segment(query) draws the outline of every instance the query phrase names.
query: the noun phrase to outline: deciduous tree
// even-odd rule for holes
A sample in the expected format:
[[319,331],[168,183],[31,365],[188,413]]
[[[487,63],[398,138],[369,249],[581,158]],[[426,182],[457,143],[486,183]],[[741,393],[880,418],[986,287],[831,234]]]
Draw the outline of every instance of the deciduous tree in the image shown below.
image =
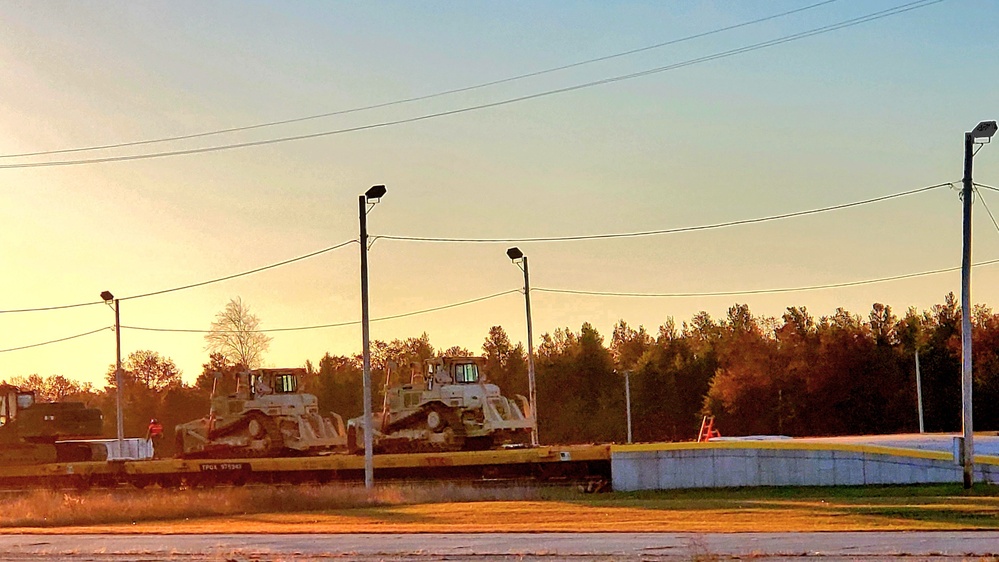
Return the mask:
[[259,331],[261,322],[258,317],[250,312],[249,307],[238,297],[229,301],[224,310],[218,313],[211,325],[210,332],[205,336],[207,352],[222,354],[230,363],[252,369],[259,368],[262,364],[264,355],[273,339]]

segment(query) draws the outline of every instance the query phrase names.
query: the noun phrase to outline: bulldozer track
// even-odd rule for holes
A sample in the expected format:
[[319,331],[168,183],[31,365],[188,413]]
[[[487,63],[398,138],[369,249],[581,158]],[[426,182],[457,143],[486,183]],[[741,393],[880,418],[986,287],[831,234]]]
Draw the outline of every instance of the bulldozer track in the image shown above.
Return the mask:
[[262,449],[253,449],[246,447],[233,446],[225,444],[209,445],[202,451],[184,454],[184,458],[194,459],[199,458],[264,458],[280,456],[284,448],[283,436],[276,422],[271,418],[260,412],[251,412],[238,422],[213,431],[209,433],[209,439],[214,440],[238,434],[241,430],[249,433],[251,423],[255,422],[261,426],[267,445]]
[[[392,442],[388,441],[380,447],[386,453],[450,452],[463,451],[469,442],[466,429],[458,414],[451,408],[438,402],[425,405],[415,412],[387,426],[384,431],[388,435],[401,430],[418,429],[440,434],[451,430],[452,436],[445,442],[430,442],[418,440]],[[432,412],[437,413],[442,424],[434,430],[428,426],[427,420]]]

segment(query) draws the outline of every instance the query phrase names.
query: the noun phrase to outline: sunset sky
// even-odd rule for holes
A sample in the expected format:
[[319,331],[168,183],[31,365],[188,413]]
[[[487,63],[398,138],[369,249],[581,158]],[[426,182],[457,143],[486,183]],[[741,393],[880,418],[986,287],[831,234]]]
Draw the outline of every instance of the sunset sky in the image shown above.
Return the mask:
[[[819,0],[667,2],[0,2],[0,315],[0,378],[37,373],[100,383],[116,352],[111,329],[58,343],[11,351],[113,325],[113,312],[102,303],[50,311],[12,311],[97,302],[105,289],[121,298],[122,354],[148,348],[174,360],[192,382],[207,359],[203,334],[134,329],[205,330],[230,298],[241,297],[268,330],[360,321],[358,244],[248,276],[142,298],[128,298],[234,275],[357,239],[357,197],[373,184],[385,184],[389,192],[368,216],[371,236],[514,239],[642,232],[754,219],[862,201],[961,180],[964,133],[983,120],[999,119],[999,3],[984,0],[827,2],[792,14],[655,48],[650,47],[818,4]],[[380,318],[458,303],[521,288],[524,276],[504,253],[515,244],[528,255],[534,288],[623,293],[742,292],[846,283],[959,267],[961,255],[961,206],[957,190],[946,186],[875,203],[794,218],[691,232],[596,240],[465,243],[375,239],[370,252],[371,316]],[[841,308],[866,316],[874,302],[925,310],[961,287],[956,271],[844,288],[765,294],[641,298],[532,292],[535,337],[588,321],[608,338],[618,319],[654,332],[670,316],[680,324],[701,309],[720,319],[734,303],[747,303],[755,314],[779,317],[787,306],[804,306],[817,317]],[[385,341],[428,333],[435,347],[463,346],[478,352],[490,326],[502,325],[516,342],[526,340],[524,297],[515,292],[476,303],[372,324],[371,337]],[[360,353],[360,327],[356,325],[272,333],[269,366],[298,366],[323,355]],[[975,205],[975,262],[999,259],[999,233],[982,202],[999,217],[999,192],[984,190]],[[385,107],[191,139],[64,153],[51,151],[155,140],[381,105]],[[189,150],[337,131],[323,136],[211,152],[93,163],[78,161]],[[974,269],[974,302],[999,307],[999,264]],[[974,160],[976,182],[999,187],[999,146],[985,145]],[[747,52],[740,50],[899,7],[913,10]],[[593,60],[604,60],[426,99],[390,104]]]

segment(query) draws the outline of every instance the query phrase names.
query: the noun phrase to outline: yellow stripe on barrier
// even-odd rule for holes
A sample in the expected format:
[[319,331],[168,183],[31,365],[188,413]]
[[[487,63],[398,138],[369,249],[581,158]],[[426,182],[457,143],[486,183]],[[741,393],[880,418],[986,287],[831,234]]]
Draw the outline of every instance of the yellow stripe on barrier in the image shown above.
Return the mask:
[[[946,461],[953,461],[953,454],[948,452],[864,444],[860,444],[783,440],[735,441],[726,441],[659,443],[654,443],[623,445],[611,445],[611,454],[620,453],[689,450],[747,449],[768,450],[795,450],[851,452],[865,454],[873,454]],[[975,455],[975,462],[979,464],[999,465],[999,456]]]

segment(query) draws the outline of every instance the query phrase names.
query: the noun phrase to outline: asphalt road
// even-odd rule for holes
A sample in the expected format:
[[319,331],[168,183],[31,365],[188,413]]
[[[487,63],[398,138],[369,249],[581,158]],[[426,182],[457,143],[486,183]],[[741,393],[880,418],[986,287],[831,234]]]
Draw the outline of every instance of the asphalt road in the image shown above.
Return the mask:
[[0,535],[0,560],[11,562],[54,560],[106,562],[167,560],[193,562],[209,561],[314,560],[400,561],[455,560],[518,560],[537,561],[581,560],[647,561],[664,560],[715,560],[750,557],[759,560],[885,560],[917,557],[921,560],[999,560],[999,532],[983,532],[915,532],[690,534],[686,533],[390,534],[200,535]]

